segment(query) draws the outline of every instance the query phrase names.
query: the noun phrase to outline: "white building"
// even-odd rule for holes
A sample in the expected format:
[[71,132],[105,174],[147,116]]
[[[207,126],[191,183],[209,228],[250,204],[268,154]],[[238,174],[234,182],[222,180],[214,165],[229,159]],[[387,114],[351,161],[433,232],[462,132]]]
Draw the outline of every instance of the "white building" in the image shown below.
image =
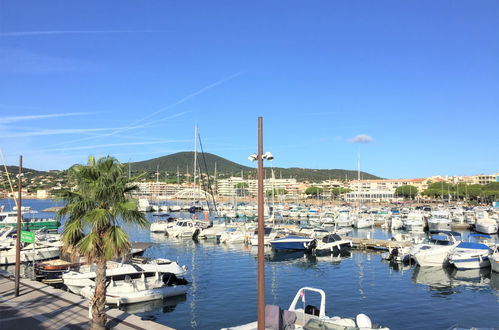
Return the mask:
[[399,199],[395,194],[396,189],[401,186],[406,185],[414,186],[418,189],[418,193],[420,193],[428,187],[428,179],[420,178],[415,179],[390,179],[370,180],[350,181],[348,187],[348,188],[353,190],[345,195],[346,201],[353,202],[361,201],[366,202],[394,201]]
[[[256,196],[258,191],[258,181],[255,179],[245,179],[241,177],[229,177],[231,178],[217,180],[217,187],[218,195],[223,196],[235,196],[240,193],[242,188],[248,195]],[[286,197],[293,198],[299,195],[299,187],[296,179],[278,179],[270,178],[264,180],[264,192],[270,191],[273,189],[282,189],[286,190]]]

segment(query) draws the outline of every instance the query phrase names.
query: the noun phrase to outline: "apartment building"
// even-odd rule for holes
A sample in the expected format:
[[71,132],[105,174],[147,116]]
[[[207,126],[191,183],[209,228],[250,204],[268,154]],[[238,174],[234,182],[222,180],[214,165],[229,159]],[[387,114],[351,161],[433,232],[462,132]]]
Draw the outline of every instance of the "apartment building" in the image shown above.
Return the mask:
[[[252,196],[256,196],[258,191],[258,184],[257,180],[253,179],[245,179],[241,177],[229,177],[231,178],[217,180],[217,189],[218,195],[223,196],[236,196],[238,192],[238,185],[244,185],[244,188],[248,194]],[[264,180],[264,191],[268,191],[274,189],[283,189],[287,191],[286,197],[287,196],[291,198],[298,196],[300,191],[299,189],[299,185],[295,179],[280,179],[270,178]]]
[[361,201],[366,202],[389,201],[396,200],[395,192],[398,187],[405,185],[415,186],[418,190],[420,192],[427,189],[429,180],[424,178],[418,178],[414,179],[390,179],[370,180],[350,181],[347,187],[353,191],[345,195],[346,201],[353,202]]
[[138,191],[135,193],[140,196],[172,196],[181,191],[189,188],[192,186],[186,185],[168,184],[164,182],[135,182],[134,184],[138,186]]

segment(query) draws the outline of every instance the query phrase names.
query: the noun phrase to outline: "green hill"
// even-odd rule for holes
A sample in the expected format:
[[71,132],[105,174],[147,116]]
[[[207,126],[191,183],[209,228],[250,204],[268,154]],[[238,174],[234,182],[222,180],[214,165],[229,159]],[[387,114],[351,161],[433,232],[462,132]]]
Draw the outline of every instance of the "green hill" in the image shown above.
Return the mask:
[[[188,170],[192,174],[194,159],[194,152],[181,152],[144,161],[131,163],[130,166],[133,172],[145,172],[154,173],[158,168],[161,173],[167,172],[172,174],[177,172],[177,167],[180,174],[184,174]],[[334,169],[316,169],[294,168],[274,168],[274,174],[276,178],[294,178],[300,181],[319,181],[331,179],[350,180],[357,178],[357,171],[352,170]],[[217,172],[219,177],[226,177],[232,175],[238,176],[243,171],[245,177],[249,177],[256,178],[256,168],[244,166],[210,153],[198,154],[198,167],[205,173],[207,167],[210,175],[213,175],[216,162]],[[361,179],[379,179],[379,177],[373,175],[365,172],[361,172]],[[267,167],[265,177],[271,177],[270,168]],[[205,161],[207,166],[205,167]]]
[[[131,168],[134,172],[137,171],[156,172],[157,169],[162,172],[166,171],[170,173],[176,173],[178,167],[179,173],[186,173],[187,169],[191,175],[193,172],[194,156],[194,152],[180,152],[177,153],[152,159],[144,161],[131,163]],[[205,161],[210,174],[214,173],[216,162],[217,172],[220,173],[239,173],[242,171],[247,171],[254,170],[252,168],[238,164],[213,154],[207,153],[202,154],[198,152],[198,166],[204,172],[206,171],[205,166]]]

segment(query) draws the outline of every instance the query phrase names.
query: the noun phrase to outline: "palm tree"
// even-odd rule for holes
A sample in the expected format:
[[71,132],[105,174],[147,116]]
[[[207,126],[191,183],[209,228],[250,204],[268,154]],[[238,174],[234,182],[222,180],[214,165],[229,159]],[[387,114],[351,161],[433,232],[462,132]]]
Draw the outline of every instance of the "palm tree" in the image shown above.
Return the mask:
[[70,182],[75,185],[74,189],[61,192],[60,199],[67,203],[57,214],[57,218],[67,217],[62,234],[63,249],[86,257],[89,263],[94,262],[97,267],[96,272],[94,296],[90,303],[92,307],[92,318],[91,329],[104,329],[106,322],[105,304],[106,290],[106,262],[111,259],[129,253],[130,245],[127,233],[119,226],[121,222],[145,227],[148,223],[143,214],[137,210],[137,202],[130,197],[130,193],[138,187],[131,185],[131,179],[127,177],[124,167],[114,158],[107,156],[97,160],[90,155],[87,165],[73,165],[69,170]]

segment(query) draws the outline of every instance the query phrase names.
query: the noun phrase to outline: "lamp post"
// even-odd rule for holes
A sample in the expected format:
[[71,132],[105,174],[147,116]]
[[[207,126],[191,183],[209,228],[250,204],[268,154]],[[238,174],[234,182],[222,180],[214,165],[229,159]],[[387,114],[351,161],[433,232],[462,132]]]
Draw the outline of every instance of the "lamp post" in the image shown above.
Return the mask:
[[253,154],[248,157],[249,160],[254,161],[258,161],[258,170],[257,174],[258,180],[258,253],[257,289],[257,300],[258,322],[258,330],[265,330],[265,296],[264,273],[264,201],[263,168],[263,159],[269,160],[269,161],[274,159],[273,155],[269,152],[263,153],[263,118],[258,116],[258,154]]

